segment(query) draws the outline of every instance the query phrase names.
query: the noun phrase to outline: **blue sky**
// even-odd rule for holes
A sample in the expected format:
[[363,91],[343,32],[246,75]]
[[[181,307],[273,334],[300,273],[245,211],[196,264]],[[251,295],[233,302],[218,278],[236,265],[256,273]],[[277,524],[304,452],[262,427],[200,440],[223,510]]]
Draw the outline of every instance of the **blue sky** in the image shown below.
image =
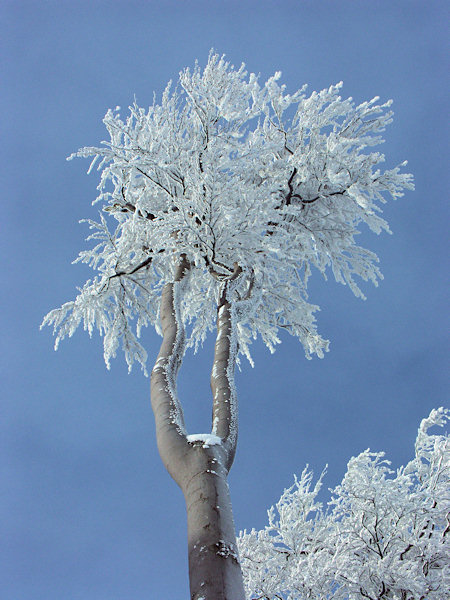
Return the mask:
[[[308,462],[318,475],[328,462],[327,488],[338,484],[350,457],[368,448],[385,451],[395,467],[410,459],[418,423],[434,407],[445,405],[448,392],[446,369],[448,318],[445,310],[448,170],[448,49],[445,36],[448,6],[440,1],[192,1],[80,1],[4,2],[0,4],[2,93],[0,98],[3,226],[0,241],[3,259],[2,318],[1,520],[0,571],[4,600],[147,600],[188,598],[185,510],[180,491],[165,472],[157,454],[147,381],[138,370],[127,376],[125,362],[117,358],[109,373],[104,367],[100,340],[79,331],[54,354],[50,329],[39,333],[39,323],[48,310],[70,299],[90,275],[87,267],[70,264],[84,244],[85,230],[77,220],[95,216],[96,174],[86,176],[87,162],[66,162],[65,157],[83,145],[97,145],[106,135],[101,119],[108,108],[137,101],[145,107],[184,66],[206,61],[210,47],[265,77],[280,69],[290,91],[308,82],[310,91],[344,80],[343,93],[361,101],[377,96],[394,99],[395,121],[386,132],[387,167],[407,159],[416,180],[416,191],[384,208],[394,236],[362,233],[363,241],[378,253],[385,279],[378,288],[363,287],[369,299],[363,303],[342,286],[316,277],[311,281],[310,300],[320,305],[319,331],[331,341],[331,352],[322,360],[306,361],[300,344],[287,337],[273,356],[259,342],[254,346],[255,369],[245,364],[236,378],[240,400],[240,442],[230,481],[237,530],[265,525],[267,509]],[[178,383],[192,433],[209,427],[211,341],[199,355],[187,358]],[[156,356],[160,338],[150,330],[143,336],[151,358]]]

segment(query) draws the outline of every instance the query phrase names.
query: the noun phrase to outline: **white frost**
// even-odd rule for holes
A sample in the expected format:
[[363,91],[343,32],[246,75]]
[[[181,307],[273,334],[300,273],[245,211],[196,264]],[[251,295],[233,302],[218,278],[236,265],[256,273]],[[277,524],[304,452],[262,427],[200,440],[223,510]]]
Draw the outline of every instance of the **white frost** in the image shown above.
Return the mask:
[[129,116],[122,119],[118,111],[109,110],[103,120],[111,139],[101,147],[84,147],[73,155],[92,159],[101,175],[97,200],[103,211],[98,221],[88,220],[94,248],[80,252],[77,261],[88,264],[97,274],[80,289],[76,299],[49,313],[42,323],[53,326],[57,344],[83,324],[90,335],[95,328],[104,338],[104,356],[108,366],[121,341],[129,368],[136,360],[145,368],[147,353],[138,340],[143,327],[150,325],[161,333],[159,309],[163,285],[173,282],[177,258],[184,254],[192,266],[179,299],[179,319],[189,332],[185,347],[198,347],[214,327],[223,286],[239,265],[240,275],[228,285],[227,297],[235,309],[234,332],[239,353],[251,360],[249,346],[259,335],[271,352],[280,341],[279,332],[284,329],[302,342],[306,355],[323,356],[329,345],[317,332],[314,314],[318,307],[308,301],[307,282],[313,267],[325,277],[330,270],[338,282],[348,285],[356,295],[363,297],[356,280],[376,282],[381,276],[375,254],[357,245],[355,238],[363,224],[377,233],[390,230],[380,214],[385,199],[401,197],[404,189],[413,189],[412,176],[400,172],[402,165],[382,171],[383,155],[371,149],[383,141],[380,134],[392,120],[390,102],[376,105],[376,99],[358,105],[340,96],[341,84],[307,95],[304,87],[289,95],[279,81],[279,72],[264,84],[242,67],[237,69],[212,52],[206,67],[182,70],[178,86],[166,88],[160,101],[145,109],[131,104]]
[[331,497],[326,510],[318,500],[322,477],[313,485],[312,472],[305,469],[293,486],[284,491],[279,501],[268,512],[268,525],[260,531],[241,532],[238,540],[247,598],[303,600],[307,598],[337,600],[389,599],[394,600],[442,600],[449,597],[445,590],[450,589],[450,530],[449,497],[450,449],[447,435],[429,435],[427,429],[432,425],[444,426],[450,415],[450,410],[435,410],[420,425],[415,447],[415,457],[405,466],[394,472],[382,452],[375,453],[368,450],[350,460],[342,483],[331,491]]

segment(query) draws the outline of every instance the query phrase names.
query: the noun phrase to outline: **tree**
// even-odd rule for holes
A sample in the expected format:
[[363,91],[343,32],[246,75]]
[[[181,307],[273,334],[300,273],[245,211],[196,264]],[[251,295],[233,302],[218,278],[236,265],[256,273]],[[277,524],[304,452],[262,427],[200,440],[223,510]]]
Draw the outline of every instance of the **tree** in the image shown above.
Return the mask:
[[[133,103],[127,119],[121,120],[119,107],[106,113],[104,122],[111,138],[100,147],[85,147],[70,157],[93,157],[89,172],[97,161],[101,176],[97,201],[103,205],[99,221],[88,220],[95,248],[81,252],[77,260],[89,264],[98,274],[84,285],[76,299],[49,313],[42,323],[53,325],[57,344],[82,323],[91,335],[95,327],[104,338],[104,354],[107,367],[121,340],[129,368],[137,360],[145,371],[147,353],[138,340],[142,327],[152,324],[164,339],[151,375],[151,394],[159,452],[167,469],[183,491],[187,504],[190,583],[192,599],[241,599],[244,594],[226,478],[234,459],[238,432],[234,368],[241,354],[251,360],[249,344],[259,335],[272,352],[279,342],[278,329],[285,329],[301,341],[308,359],[313,353],[321,357],[329,345],[316,331],[313,305],[308,302],[307,283],[313,266],[325,276],[330,268],[338,282],[348,285],[357,296],[363,296],[354,278],[376,282],[380,276],[376,255],[354,243],[361,223],[378,233],[389,228],[379,214],[385,193],[396,199],[413,186],[411,175],[400,173],[400,167],[382,171],[376,167],[385,157],[368,149],[382,141],[380,134],[392,120],[389,102],[379,105],[377,98],[356,106],[351,98],[343,100],[339,95],[341,83],[307,97],[304,87],[290,96],[279,82],[280,72],[261,85],[254,74],[247,75],[243,64],[238,70],[211,51],[206,68],[184,69],[174,90],[169,82],[160,102],[145,110]],[[211,382],[213,411],[211,433],[188,435],[176,389],[177,373],[187,348],[198,348],[212,329],[217,331]],[[108,216],[116,223],[112,231],[107,223]]]
[[415,457],[404,467],[392,472],[383,452],[373,453],[368,450],[351,459],[342,483],[334,489],[326,511],[317,499],[323,474],[312,487],[312,474],[306,468],[291,488],[285,490],[277,504],[268,511],[269,524],[261,531],[242,532],[238,540],[248,598],[299,600],[308,598],[342,600],[356,599],[381,600],[442,600],[450,587],[450,514],[449,509],[450,449],[447,435],[428,435],[428,429],[433,425],[444,426],[450,412],[441,408],[433,411],[420,425],[415,446]]

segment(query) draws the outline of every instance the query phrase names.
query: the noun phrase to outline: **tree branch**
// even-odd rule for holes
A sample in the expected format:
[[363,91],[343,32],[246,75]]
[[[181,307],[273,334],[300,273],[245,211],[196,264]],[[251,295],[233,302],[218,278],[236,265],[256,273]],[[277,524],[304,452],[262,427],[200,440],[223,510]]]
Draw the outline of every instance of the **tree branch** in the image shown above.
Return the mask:
[[151,401],[155,419],[157,442],[161,458],[170,475],[180,484],[179,479],[181,471],[180,464],[184,464],[189,446],[186,436],[182,406],[179,402],[176,387],[176,378],[184,353],[185,335],[179,311],[178,292],[183,279],[191,266],[183,254],[176,270],[173,283],[166,284],[163,289],[161,299],[161,319],[163,338],[159,354],[151,375]]
[[[215,346],[214,359],[211,377],[211,387],[213,395],[213,421],[212,432],[221,438],[223,446],[227,454],[225,466],[228,472],[232,465],[236,450],[238,433],[237,398],[234,380],[234,374],[237,350],[237,345],[233,333],[233,320],[231,303],[226,297],[228,281],[224,284],[224,291],[219,302],[217,318],[217,334]],[[235,270],[229,281],[236,278],[243,270],[235,263]]]

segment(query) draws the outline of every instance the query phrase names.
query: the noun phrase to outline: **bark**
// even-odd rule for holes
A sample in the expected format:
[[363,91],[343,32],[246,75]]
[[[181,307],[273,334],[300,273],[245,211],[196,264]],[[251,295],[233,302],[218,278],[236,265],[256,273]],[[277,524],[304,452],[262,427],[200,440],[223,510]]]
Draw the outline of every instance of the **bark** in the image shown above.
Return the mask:
[[245,596],[237,549],[234,524],[227,480],[227,476],[235,455],[237,439],[237,412],[234,376],[235,351],[232,334],[232,307],[224,297],[218,310],[217,325],[217,335],[211,381],[213,396],[213,417],[212,432],[222,440],[220,444],[209,445],[202,441],[188,441],[185,428],[182,407],[178,399],[176,388],[176,378],[184,350],[184,333],[179,312],[179,299],[182,292],[183,280],[189,270],[189,265],[184,257],[178,266],[173,283],[166,284],[162,292],[161,305],[161,317],[163,340],[151,379],[151,400],[155,418],[158,449],[163,463],[184,494],[187,512],[189,573],[191,600],[244,600]]

